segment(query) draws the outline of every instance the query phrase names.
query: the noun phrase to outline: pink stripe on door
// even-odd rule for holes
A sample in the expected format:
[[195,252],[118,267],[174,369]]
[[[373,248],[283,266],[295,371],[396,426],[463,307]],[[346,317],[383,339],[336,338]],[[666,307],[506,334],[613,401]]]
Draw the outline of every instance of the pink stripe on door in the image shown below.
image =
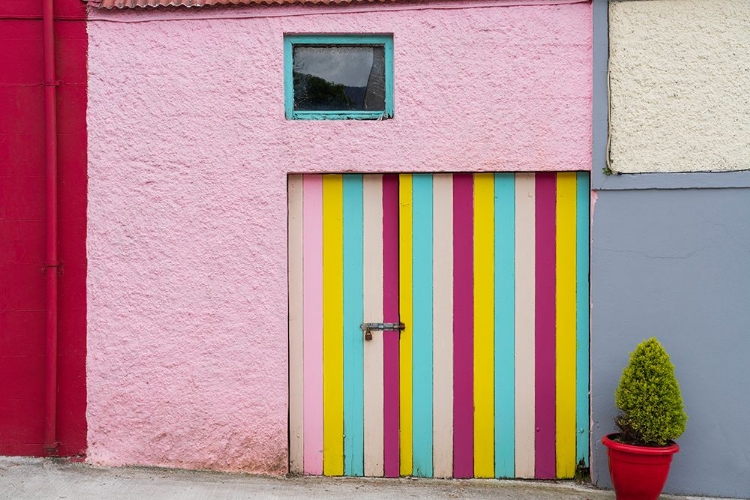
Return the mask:
[[322,175],[305,175],[303,182],[303,284],[304,296],[303,300],[304,328],[304,377],[305,383],[303,408],[304,416],[303,432],[304,438],[304,474],[323,475],[323,376],[322,327],[323,322],[322,289]]
[[[383,295],[384,322],[399,322],[399,207],[398,174],[385,174],[383,178]],[[384,474],[387,477],[399,477],[399,331],[387,331],[382,333],[384,337],[383,355],[384,393]]]
[[454,376],[454,402],[453,406],[454,436],[454,478],[473,478],[473,416],[474,412],[473,403],[473,239],[473,174],[454,174],[453,199],[454,217],[453,224],[454,268],[453,280],[454,288],[454,317],[453,334],[454,356],[453,360]]
[[556,396],[555,383],[555,332],[555,320],[556,316],[555,293],[556,276],[555,271],[556,252],[555,237],[555,227],[556,173],[545,173],[536,174],[536,294],[535,331],[536,379],[535,416],[536,425],[535,460],[535,477],[542,479],[554,479],[556,475],[555,418],[555,400]]

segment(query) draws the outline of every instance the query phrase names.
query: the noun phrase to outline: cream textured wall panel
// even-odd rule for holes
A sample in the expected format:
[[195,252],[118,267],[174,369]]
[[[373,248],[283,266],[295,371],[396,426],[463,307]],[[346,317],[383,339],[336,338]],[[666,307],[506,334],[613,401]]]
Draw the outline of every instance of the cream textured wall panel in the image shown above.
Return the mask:
[[726,171],[750,169],[750,0],[652,0],[644,1],[612,2],[610,9],[611,147],[612,170],[620,173]]

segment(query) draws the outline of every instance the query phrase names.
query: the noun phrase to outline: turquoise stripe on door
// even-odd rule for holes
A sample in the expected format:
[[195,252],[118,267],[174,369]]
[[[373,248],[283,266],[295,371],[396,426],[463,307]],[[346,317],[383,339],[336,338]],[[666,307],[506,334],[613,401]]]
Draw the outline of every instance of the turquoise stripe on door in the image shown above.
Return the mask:
[[432,252],[433,244],[433,179],[431,174],[414,174],[412,179],[413,229],[412,245],[413,251],[412,272],[413,300],[413,362],[413,476],[432,477],[433,473],[432,453],[433,449],[433,403],[432,399],[433,361],[433,277],[432,272],[433,256]]
[[364,391],[363,352],[363,336],[359,326],[363,320],[363,193],[363,176],[358,174],[343,175],[343,203],[344,287],[344,470],[344,474],[350,476],[362,476],[364,472]]
[[509,478],[515,475],[515,458],[514,454],[515,442],[515,313],[515,176],[511,173],[497,173],[495,177],[495,342],[495,476],[499,478]]
[[576,420],[577,443],[576,441],[576,460],[579,464],[582,460],[584,466],[588,466],[589,456],[589,253],[590,193],[589,174],[585,172],[577,172],[577,198],[576,229],[577,233],[576,250],[576,260],[577,264],[576,275]]

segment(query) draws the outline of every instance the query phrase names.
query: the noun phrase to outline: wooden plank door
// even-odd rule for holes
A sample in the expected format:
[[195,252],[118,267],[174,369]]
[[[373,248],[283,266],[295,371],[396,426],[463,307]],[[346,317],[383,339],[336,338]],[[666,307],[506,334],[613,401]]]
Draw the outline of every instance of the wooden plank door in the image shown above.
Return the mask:
[[[577,464],[588,462],[588,260],[589,188],[588,173],[389,174],[379,175],[344,174],[289,176],[290,444],[290,470],[295,474],[365,476],[572,478]],[[372,340],[365,340],[361,323],[401,323],[404,330],[373,331]]]

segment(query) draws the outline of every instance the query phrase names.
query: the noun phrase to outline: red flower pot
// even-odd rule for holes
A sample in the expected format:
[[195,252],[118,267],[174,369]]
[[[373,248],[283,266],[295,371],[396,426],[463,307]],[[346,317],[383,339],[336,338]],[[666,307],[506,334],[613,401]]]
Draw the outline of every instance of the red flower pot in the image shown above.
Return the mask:
[[666,482],[673,455],[679,451],[679,446],[675,443],[665,447],[648,447],[625,444],[615,441],[617,434],[611,434],[602,438],[602,442],[608,449],[610,475],[616,495],[616,500],[657,500]]

